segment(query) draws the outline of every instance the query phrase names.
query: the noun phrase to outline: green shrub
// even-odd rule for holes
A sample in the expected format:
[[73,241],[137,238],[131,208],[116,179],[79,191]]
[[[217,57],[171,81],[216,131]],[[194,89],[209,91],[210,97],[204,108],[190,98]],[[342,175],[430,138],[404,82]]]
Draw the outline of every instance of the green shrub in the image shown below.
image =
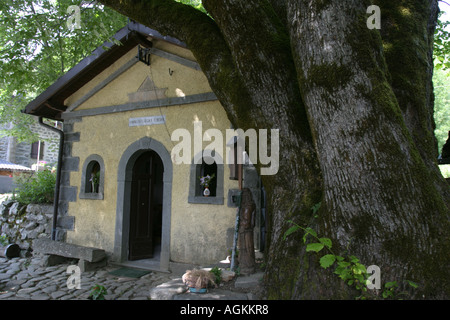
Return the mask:
[[36,172],[31,175],[25,175],[23,174],[15,177],[15,182],[16,186],[15,192],[14,199],[22,204],[28,204],[32,203],[37,204],[48,204],[53,203],[56,180],[56,173],[49,169],[44,169],[46,170]]
[[0,238],[0,245],[5,246],[7,246],[9,244],[9,240],[8,240],[6,235],[1,235]]
[[221,279],[222,270],[217,267],[215,267],[211,269],[210,272],[214,274],[215,278],[215,282],[217,285],[221,283],[222,277]]
[[107,290],[104,286],[96,284],[92,287],[91,288],[91,292],[88,298],[90,300],[105,300],[104,294],[105,295],[107,294]]

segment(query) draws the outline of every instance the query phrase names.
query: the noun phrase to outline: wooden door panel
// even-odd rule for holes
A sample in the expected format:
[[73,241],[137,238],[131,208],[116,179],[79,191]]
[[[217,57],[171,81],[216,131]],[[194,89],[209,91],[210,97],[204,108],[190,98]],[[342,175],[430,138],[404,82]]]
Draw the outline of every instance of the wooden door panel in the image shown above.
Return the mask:
[[133,174],[130,213],[130,228],[129,251],[129,260],[135,260],[149,258],[153,258],[153,244],[152,207],[152,194],[153,190],[152,185],[153,181],[152,177],[153,173],[153,164],[153,153],[145,153],[137,159],[133,169]]

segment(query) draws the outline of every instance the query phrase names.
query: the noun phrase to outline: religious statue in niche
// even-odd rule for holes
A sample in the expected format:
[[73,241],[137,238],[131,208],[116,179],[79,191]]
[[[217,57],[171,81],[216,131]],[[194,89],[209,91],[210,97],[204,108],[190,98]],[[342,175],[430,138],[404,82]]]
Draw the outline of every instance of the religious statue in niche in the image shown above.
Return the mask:
[[238,257],[241,274],[251,274],[255,272],[255,257],[253,231],[255,224],[255,212],[256,206],[253,200],[251,192],[247,187],[242,190],[241,201],[241,205],[239,215],[239,252]]

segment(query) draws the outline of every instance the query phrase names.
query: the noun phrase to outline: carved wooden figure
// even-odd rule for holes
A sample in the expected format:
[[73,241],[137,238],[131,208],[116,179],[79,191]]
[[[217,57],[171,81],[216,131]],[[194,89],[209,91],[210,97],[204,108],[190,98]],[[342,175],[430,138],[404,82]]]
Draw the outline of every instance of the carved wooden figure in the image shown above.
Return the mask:
[[247,187],[242,190],[241,206],[239,216],[239,252],[238,257],[240,269],[240,274],[250,274],[255,272],[255,255],[254,246],[253,231],[255,224],[255,212],[256,206],[253,200],[251,192]]

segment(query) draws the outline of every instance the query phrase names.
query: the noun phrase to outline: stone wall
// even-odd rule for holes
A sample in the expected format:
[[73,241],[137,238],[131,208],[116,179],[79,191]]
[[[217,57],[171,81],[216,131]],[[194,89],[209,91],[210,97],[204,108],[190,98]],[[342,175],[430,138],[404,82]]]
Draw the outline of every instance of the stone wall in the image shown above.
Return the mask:
[[6,237],[10,243],[18,244],[22,250],[22,255],[25,255],[30,252],[33,240],[39,238],[49,238],[51,237],[53,213],[53,205],[42,205],[32,204],[25,206],[21,206],[18,202],[10,201],[5,201],[0,204],[0,235]]

